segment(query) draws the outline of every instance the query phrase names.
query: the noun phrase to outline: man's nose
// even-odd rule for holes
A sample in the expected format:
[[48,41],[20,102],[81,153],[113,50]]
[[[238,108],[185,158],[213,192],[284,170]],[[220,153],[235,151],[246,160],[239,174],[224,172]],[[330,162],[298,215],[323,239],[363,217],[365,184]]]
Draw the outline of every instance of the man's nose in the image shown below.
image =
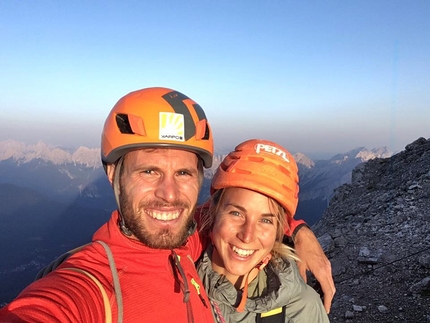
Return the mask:
[[157,186],[155,190],[155,196],[167,202],[171,202],[176,200],[178,197],[180,193],[177,183],[173,177],[174,176],[169,176],[164,175],[160,179],[157,184]]

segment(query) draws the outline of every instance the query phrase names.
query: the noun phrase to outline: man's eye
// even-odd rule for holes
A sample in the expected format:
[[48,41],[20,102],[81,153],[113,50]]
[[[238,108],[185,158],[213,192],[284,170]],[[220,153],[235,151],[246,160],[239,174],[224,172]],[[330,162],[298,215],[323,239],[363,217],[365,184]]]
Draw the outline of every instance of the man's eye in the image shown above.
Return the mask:
[[178,175],[182,176],[191,175],[189,172],[185,171],[181,171],[177,173],[179,174]]

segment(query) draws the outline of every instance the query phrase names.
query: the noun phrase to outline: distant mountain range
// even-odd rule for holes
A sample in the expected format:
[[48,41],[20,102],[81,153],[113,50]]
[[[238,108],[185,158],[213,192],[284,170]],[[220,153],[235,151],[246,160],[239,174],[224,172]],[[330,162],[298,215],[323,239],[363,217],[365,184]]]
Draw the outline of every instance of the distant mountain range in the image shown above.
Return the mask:
[[[28,145],[24,143],[12,140],[0,141],[0,183],[10,183],[18,186],[31,188],[51,198],[66,203],[74,202],[82,206],[89,206],[109,210],[115,207],[112,191],[106,179],[100,159],[100,149],[94,148],[80,147],[74,151],[65,148],[50,146],[40,141],[35,145]],[[351,171],[358,164],[377,157],[382,158],[390,157],[392,154],[385,147],[369,150],[363,147],[359,147],[346,153],[337,155],[328,160],[312,160],[300,152],[294,155],[299,167],[300,182],[299,205],[296,216],[305,220],[312,226],[321,216],[335,188],[351,181]],[[209,197],[210,180],[219,164],[225,155],[215,155],[213,168],[205,170],[205,181],[199,201],[202,202]]]
[[[0,291],[0,303],[8,301],[34,278],[38,270],[58,255],[90,240],[93,232],[108,219],[110,214],[116,207],[112,191],[103,169],[100,159],[100,150],[81,147],[76,150],[50,146],[42,142],[32,145],[12,140],[0,141],[0,218],[2,222],[0,229],[0,243],[2,251],[0,258],[0,277],[2,284]],[[294,155],[299,166],[300,184],[300,201],[296,217],[304,219],[311,225],[320,219],[335,188],[345,183],[351,183],[351,171],[356,165],[376,157],[388,157],[392,155],[384,148],[369,150],[362,147],[337,155],[328,160],[312,160],[300,153]],[[224,156],[215,156],[213,168],[205,170],[205,178],[199,203],[205,201],[209,196],[210,179]]]
[[35,159],[40,159],[47,162],[50,162],[55,165],[68,164],[78,164],[90,168],[98,168],[102,167],[100,156],[100,148],[94,148],[80,147],[76,150],[71,152],[70,149],[52,146],[48,145],[41,141],[34,145],[28,145],[24,143],[13,140],[9,140],[5,141],[0,141],[0,161],[11,159],[18,163],[26,163]]
[[309,224],[312,225],[318,221],[326,208],[335,188],[343,184],[350,183],[352,171],[357,165],[375,158],[388,158],[393,154],[385,147],[369,150],[363,147],[359,147],[343,154],[338,154],[328,160],[318,160],[314,161],[299,153],[294,155],[299,167],[300,186],[298,210],[295,217],[303,219]]

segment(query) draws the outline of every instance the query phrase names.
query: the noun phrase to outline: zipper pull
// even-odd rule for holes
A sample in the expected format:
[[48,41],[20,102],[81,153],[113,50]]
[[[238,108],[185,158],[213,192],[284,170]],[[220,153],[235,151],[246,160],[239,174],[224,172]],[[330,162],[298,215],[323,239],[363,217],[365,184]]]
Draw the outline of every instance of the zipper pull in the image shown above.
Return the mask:
[[192,279],[191,277],[191,282],[192,284],[196,289],[198,295],[203,304],[206,308],[208,307],[205,300],[201,294],[200,291],[200,286],[193,277]]

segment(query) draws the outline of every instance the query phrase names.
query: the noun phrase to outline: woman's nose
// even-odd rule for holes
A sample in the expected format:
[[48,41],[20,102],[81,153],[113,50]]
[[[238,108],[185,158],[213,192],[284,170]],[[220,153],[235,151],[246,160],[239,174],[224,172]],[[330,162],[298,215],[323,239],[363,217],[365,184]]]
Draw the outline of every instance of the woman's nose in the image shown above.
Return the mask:
[[250,243],[254,241],[256,233],[256,230],[255,223],[254,223],[250,221],[246,221],[242,226],[238,234],[238,238],[242,241],[246,243]]

